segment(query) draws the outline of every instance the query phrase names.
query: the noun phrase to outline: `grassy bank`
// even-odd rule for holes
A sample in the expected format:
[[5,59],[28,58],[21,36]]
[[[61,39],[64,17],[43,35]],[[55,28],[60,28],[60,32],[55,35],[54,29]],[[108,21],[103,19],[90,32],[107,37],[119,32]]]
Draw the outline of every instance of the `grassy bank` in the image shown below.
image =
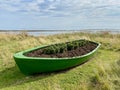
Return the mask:
[[[120,90],[120,40],[120,34],[111,34],[107,32],[91,34],[89,33],[84,33],[79,33],[69,34],[65,34],[46,36],[40,36],[34,37],[36,36],[30,36],[25,33],[17,34],[19,35],[13,34],[0,34],[0,89],[3,90]],[[80,39],[82,38],[99,42],[102,44],[100,48],[94,56],[94,57],[84,64],[72,69],[65,71],[56,73],[42,74],[31,76],[26,76],[21,73],[15,63],[13,59],[13,54],[17,52],[38,46],[43,45],[55,43],[70,41],[78,39]]]

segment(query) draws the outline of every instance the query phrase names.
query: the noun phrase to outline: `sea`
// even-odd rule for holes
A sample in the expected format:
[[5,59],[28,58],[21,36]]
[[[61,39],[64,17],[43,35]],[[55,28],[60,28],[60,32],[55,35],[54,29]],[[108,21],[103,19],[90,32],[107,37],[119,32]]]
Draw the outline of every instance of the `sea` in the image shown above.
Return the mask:
[[118,33],[120,34],[120,29],[84,29],[82,30],[0,30],[0,33],[8,33],[6,34],[10,33],[8,34],[14,33],[18,34],[24,32],[28,34],[28,35],[39,36],[45,36],[49,35],[62,34],[69,33],[82,32],[87,32],[91,33],[102,32],[107,32],[115,34],[119,34]]

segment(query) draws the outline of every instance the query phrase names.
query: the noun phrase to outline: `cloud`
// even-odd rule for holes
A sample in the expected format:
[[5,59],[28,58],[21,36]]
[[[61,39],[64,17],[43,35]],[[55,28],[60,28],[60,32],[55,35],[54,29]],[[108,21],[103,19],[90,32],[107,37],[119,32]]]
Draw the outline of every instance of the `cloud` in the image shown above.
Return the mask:
[[[120,1],[118,0],[0,0],[0,10],[5,10],[11,12],[17,12],[19,13],[24,12],[30,14],[38,15],[43,16],[58,16],[56,17],[69,16],[78,15],[82,17],[100,17],[108,15],[108,16],[110,15],[114,15],[114,17],[116,13],[118,17],[120,14],[117,12],[120,12]],[[112,13],[111,11],[112,9]]]

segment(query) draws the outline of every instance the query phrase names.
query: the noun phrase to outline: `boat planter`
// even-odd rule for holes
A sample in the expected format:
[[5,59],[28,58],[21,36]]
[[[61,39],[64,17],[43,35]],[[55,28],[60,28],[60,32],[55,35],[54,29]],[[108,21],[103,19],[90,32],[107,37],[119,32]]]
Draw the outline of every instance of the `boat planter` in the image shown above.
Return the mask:
[[26,74],[24,75],[29,75],[39,73],[51,72],[56,71],[63,70],[79,65],[87,61],[95,52],[100,46],[100,44],[95,42],[92,42],[98,45],[97,46],[95,49],[84,55],[72,57],[57,58],[53,58],[37,57],[29,57],[24,55],[25,53],[29,53],[29,52],[33,51],[47,47],[48,46],[41,46],[27,50],[19,52],[15,54],[14,55],[14,59],[15,61],[22,73]]

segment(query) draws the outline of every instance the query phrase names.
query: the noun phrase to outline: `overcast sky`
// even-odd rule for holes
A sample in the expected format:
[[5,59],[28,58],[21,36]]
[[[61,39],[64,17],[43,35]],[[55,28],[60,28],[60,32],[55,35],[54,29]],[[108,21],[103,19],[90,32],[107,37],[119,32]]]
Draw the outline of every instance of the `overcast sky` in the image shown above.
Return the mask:
[[104,28],[111,29],[120,29],[120,0],[0,0],[0,29],[11,29],[9,30],[17,29],[21,30],[22,29],[53,29],[57,30],[62,29],[66,29],[70,30],[75,29],[106,29]]

